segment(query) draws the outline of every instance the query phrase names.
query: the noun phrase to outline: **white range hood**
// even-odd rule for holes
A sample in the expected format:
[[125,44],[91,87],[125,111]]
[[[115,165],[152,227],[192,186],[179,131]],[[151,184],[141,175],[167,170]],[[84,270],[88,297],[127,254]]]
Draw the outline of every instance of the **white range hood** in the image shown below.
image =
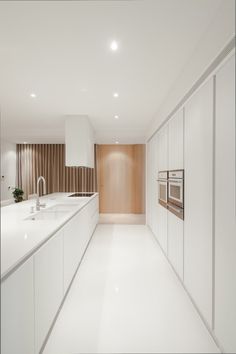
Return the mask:
[[66,149],[65,165],[68,166],[86,167],[93,168],[94,166],[94,134],[93,129],[89,120],[88,116],[82,115],[69,115],[66,117],[65,130],[65,143]]

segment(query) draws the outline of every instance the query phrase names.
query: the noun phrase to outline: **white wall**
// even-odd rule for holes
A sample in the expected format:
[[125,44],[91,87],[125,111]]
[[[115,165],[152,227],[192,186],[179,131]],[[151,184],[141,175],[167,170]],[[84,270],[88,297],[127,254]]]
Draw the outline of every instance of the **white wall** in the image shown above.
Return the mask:
[[214,60],[228,43],[235,35],[235,0],[224,0],[219,7],[217,14],[207,31],[192,55],[192,56],[184,66],[181,74],[178,79],[174,84],[168,95],[161,105],[153,118],[147,133],[147,140],[152,135],[165,120],[168,116],[192,87],[208,67]]
[[7,188],[9,187],[15,187],[16,185],[16,144],[7,141],[1,140],[1,200],[5,200],[12,199],[12,191]]

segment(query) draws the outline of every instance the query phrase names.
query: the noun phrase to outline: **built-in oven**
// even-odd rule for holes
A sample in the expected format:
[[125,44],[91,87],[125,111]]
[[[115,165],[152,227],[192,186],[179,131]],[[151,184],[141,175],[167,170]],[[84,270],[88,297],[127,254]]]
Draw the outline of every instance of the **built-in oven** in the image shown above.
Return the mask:
[[159,171],[158,176],[158,198],[159,204],[160,204],[166,208],[167,208],[168,196],[168,172],[166,171]]
[[184,170],[173,170],[168,172],[168,209],[176,215],[182,219],[184,218]]

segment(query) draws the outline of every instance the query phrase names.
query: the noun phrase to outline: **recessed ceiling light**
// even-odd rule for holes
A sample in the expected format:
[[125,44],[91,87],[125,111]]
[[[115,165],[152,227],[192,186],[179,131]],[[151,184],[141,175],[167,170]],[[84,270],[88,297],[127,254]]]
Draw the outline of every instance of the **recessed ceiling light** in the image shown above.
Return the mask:
[[113,97],[116,98],[120,97],[119,96],[119,95],[116,91],[114,94],[113,92]]
[[119,141],[114,142],[117,144],[119,144]]
[[23,144],[27,144],[27,142],[23,142]]
[[119,119],[119,116],[117,115],[114,116],[115,119]]
[[36,98],[36,94],[35,93],[31,93],[30,96],[32,98]]
[[113,51],[117,51],[118,47],[118,43],[114,40],[113,40],[110,45],[110,49]]

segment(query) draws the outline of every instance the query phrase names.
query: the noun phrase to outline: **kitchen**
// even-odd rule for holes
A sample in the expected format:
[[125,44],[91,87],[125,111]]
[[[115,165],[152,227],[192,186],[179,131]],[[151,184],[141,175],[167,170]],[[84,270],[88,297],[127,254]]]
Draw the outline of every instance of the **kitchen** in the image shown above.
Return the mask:
[[170,0],[118,1],[0,1],[0,40],[1,164],[1,350],[2,354],[143,353],[236,353],[236,249],[235,54],[235,0]]

